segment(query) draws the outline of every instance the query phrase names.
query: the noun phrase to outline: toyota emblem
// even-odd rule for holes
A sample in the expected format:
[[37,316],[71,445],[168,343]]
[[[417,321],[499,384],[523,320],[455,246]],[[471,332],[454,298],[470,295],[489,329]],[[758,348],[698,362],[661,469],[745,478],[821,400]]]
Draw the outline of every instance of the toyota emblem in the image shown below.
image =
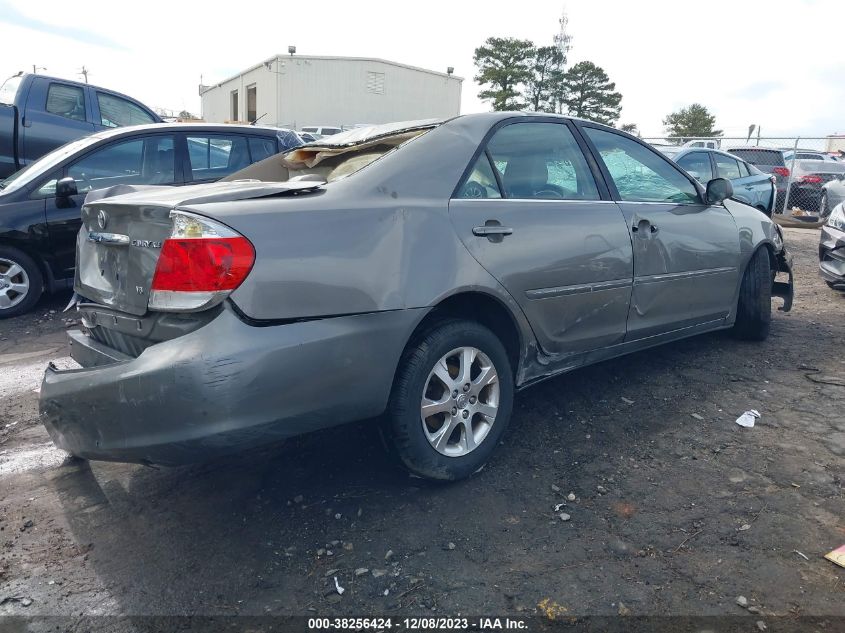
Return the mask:
[[108,214],[103,210],[99,210],[97,218],[98,225],[100,229],[105,229],[108,223]]

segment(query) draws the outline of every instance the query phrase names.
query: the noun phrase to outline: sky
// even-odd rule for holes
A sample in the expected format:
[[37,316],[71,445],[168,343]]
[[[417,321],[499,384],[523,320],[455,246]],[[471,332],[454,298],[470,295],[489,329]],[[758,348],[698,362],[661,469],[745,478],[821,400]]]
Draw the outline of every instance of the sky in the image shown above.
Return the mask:
[[573,40],[568,65],[586,59],[603,67],[623,95],[621,123],[637,123],[643,136],[661,135],[666,114],[696,101],[708,107],[727,136],[746,136],[749,124],[760,125],[763,136],[820,136],[845,132],[845,47],[836,37],[845,21],[843,0],[710,0],[705,3],[653,0],[540,0],[430,1],[419,3],[373,0],[324,0],[318,4],[255,0],[239,9],[222,5],[145,0],[142,4],[95,0],[78,0],[71,9],[59,0],[0,0],[0,80],[36,65],[41,73],[81,81],[80,68],[87,67],[91,83],[129,94],[152,107],[199,112],[198,83],[213,84],[295,45],[299,54],[376,57],[441,71],[452,65],[463,82],[462,113],[485,111],[491,107],[477,98],[473,52],[489,36],[528,38],[538,45],[551,44],[562,10],[566,11]]

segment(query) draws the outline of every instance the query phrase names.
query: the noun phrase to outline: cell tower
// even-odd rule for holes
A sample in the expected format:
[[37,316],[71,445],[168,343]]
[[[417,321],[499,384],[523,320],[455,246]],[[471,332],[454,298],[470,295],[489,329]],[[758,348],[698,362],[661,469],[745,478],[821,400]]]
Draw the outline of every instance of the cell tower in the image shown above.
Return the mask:
[[572,36],[568,32],[568,26],[569,20],[564,7],[560,19],[558,20],[560,27],[559,32],[554,37],[554,41],[555,45],[564,57],[566,59],[571,48]]

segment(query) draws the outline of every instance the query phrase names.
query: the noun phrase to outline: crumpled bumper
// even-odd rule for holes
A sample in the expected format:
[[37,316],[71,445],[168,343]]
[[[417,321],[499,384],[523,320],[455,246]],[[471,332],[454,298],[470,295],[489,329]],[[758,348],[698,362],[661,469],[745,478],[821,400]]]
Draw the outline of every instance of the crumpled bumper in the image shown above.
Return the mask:
[[825,224],[821,229],[819,248],[819,268],[821,277],[838,289],[845,290],[845,232]]
[[82,458],[172,465],[204,460],[219,455],[280,440],[316,429],[379,415],[385,408],[400,355],[407,340],[426,310],[407,310],[356,315],[260,327],[245,323],[228,307],[210,323],[186,335],[151,346],[134,359],[102,345],[79,331],[69,333],[72,355],[84,368],[61,371],[50,365],[44,375],[40,398],[41,418],[56,446]]

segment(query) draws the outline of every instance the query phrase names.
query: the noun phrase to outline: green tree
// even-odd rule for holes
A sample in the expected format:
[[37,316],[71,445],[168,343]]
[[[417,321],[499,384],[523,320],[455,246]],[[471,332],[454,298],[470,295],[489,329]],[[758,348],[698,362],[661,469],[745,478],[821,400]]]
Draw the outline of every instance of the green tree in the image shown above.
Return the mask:
[[615,91],[615,83],[610,81],[608,76],[604,70],[593,63],[588,61],[582,61],[575,65],[563,74],[556,90],[556,96],[560,111],[565,107],[570,115],[587,119],[608,125],[612,125],[620,117],[622,94]]
[[520,99],[519,86],[531,78],[531,63],[534,56],[535,46],[530,40],[490,37],[483,45],[475,49],[474,62],[478,71],[474,79],[482,86],[490,86],[479,92],[479,98],[491,101],[495,111],[516,110],[523,108],[524,104]]
[[523,94],[529,108],[538,112],[555,112],[554,94],[555,88],[560,82],[563,72],[563,67],[566,60],[565,55],[558,46],[542,46],[534,49],[529,61],[530,73],[525,82],[525,89]]
[[634,135],[639,135],[639,131],[637,123],[627,123],[620,126],[619,125],[619,129]]
[[715,129],[715,116],[710,114],[706,107],[696,102],[689,106],[681,109],[666,116],[663,121],[668,140],[674,141],[679,140],[683,142],[692,138],[722,136],[722,130]]

